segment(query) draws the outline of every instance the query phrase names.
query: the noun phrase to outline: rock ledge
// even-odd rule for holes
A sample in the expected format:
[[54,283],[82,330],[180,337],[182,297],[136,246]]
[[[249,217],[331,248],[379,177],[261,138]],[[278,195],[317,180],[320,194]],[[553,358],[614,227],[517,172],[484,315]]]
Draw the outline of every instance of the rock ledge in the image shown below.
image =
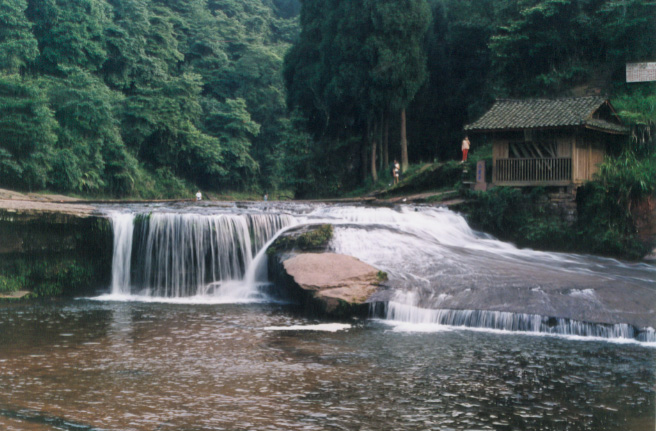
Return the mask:
[[379,270],[353,257],[334,253],[307,253],[297,255],[283,262],[283,266],[289,276],[291,276],[301,289],[313,292],[315,298],[325,301],[332,312],[337,306],[339,300],[352,304],[363,304],[379,286]]

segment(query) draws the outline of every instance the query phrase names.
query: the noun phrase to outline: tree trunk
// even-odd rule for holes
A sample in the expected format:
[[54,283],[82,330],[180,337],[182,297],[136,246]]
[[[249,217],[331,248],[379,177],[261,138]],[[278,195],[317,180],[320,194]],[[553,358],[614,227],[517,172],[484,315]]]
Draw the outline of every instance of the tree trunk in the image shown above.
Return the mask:
[[389,165],[389,114],[385,112],[383,123],[383,136],[382,140],[383,152],[383,169],[388,169]]
[[407,171],[409,165],[408,158],[407,140],[406,131],[406,114],[405,109],[402,109],[401,114],[401,129],[400,133],[401,137],[401,170],[403,173]]
[[378,172],[382,172],[385,168],[383,165],[383,153],[382,146],[383,136],[384,113],[381,112],[378,124],[377,131],[377,138],[378,142],[377,149],[377,160]]
[[374,183],[377,182],[378,179],[376,163],[377,149],[378,147],[377,142],[377,138],[378,126],[375,122],[372,135],[371,156],[371,172]]
[[366,182],[368,176],[367,153],[367,149],[368,133],[365,133],[362,140],[361,145],[361,161],[362,179],[363,183]]

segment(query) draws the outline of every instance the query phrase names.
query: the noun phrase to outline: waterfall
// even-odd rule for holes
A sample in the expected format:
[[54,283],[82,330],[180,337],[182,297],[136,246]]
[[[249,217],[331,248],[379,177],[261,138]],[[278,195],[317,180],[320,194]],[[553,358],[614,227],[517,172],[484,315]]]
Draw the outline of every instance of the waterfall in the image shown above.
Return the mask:
[[[113,295],[137,295],[139,300],[174,301],[183,298],[201,302],[247,302],[266,299],[266,247],[289,226],[307,223],[330,223],[334,225],[334,235],[329,247],[332,251],[353,256],[388,274],[388,282],[370,300],[385,308],[376,315],[391,321],[413,324],[433,324],[524,332],[613,338],[655,342],[652,306],[656,288],[656,267],[597,257],[521,249],[472,229],[461,215],[446,209],[404,206],[392,209],[351,206],[277,203],[268,205],[248,204],[194,207],[185,205],[130,207],[131,214],[115,211],[110,215],[114,229],[114,248],[111,291]],[[623,322],[615,325],[588,322]]]
[[127,213],[111,213],[110,218],[114,233],[112,266],[111,293],[117,295],[129,294],[130,282],[130,275],[132,251],[132,245],[134,225],[134,215]]
[[426,309],[393,301],[383,304],[382,310],[378,310],[374,307],[373,313],[382,315],[386,320],[416,324],[489,329],[518,332],[616,339],[633,340],[644,342],[656,342],[656,331],[651,327],[640,329],[628,324],[607,324],[583,322],[571,319],[550,317],[533,314],[478,310]]
[[193,296],[218,295],[246,298],[257,294],[256,283],[244,283],[244,275],[253,262],[254,256],[276,232],[295,221],[292,216],[273,214],[225,214],[165,213],[153,212],[134,215],[126,214],[111,215],[114,228],[114,249],[112,294],[127,294],[136,293],[143,296],[165,298],[181,298]]

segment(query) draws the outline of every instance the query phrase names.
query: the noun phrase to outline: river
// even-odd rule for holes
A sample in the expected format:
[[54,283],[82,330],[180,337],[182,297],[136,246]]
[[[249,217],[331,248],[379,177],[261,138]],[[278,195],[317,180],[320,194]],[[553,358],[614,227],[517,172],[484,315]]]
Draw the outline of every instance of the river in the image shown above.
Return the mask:
[[[470,229],[463,217],[445,209],[426,207],[373,208],[300,204],[256,204],[244,205],[203,203],[199,205],[139,205],[102,208],[113,220],[115,233],[112,285],[99,287],[98,296],[37,305],[3,305],[0,309],[0,427],[9,430],[210,430],[257,429],[286,430],[412,430],[416,429],[457,430],[654,430],[656,349],[646,305],[636,305],[634,296],[650,302],[656,283],[654,267],[595,257],[522,250]],[[336,227],[331,249],[357,257],[389,273],[389,283],[378,295],[370,319],[336,322],[320,321],[297,314],[292,306],[267,297],[265,247],[280,231],[300,224],[330,221]]]

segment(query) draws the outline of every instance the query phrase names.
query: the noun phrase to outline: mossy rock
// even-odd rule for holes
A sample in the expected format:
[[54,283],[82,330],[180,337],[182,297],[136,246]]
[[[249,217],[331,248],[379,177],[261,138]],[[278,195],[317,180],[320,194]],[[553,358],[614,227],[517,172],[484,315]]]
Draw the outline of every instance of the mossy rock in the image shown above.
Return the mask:
[[17,214],[12,218],[0,218],[0,293],[8,294],[19,291],[30,291],[30,297],[71,296],[92,294],[98,287],[108,285],[111,277],[111,263],[113,236],[110,221],[103,217],[79,217],[68,215],[31,214],[27,215]]
[[321,225],[315,225],[305,226],[301,228],[287,232],[274,241],[267,250],[267,254],[270,255],[281,252],[288,252],[293,250],[305,252],[312,251],[323,251],[327,249],[333,236],[333,226],[330,224],[323,224]]

